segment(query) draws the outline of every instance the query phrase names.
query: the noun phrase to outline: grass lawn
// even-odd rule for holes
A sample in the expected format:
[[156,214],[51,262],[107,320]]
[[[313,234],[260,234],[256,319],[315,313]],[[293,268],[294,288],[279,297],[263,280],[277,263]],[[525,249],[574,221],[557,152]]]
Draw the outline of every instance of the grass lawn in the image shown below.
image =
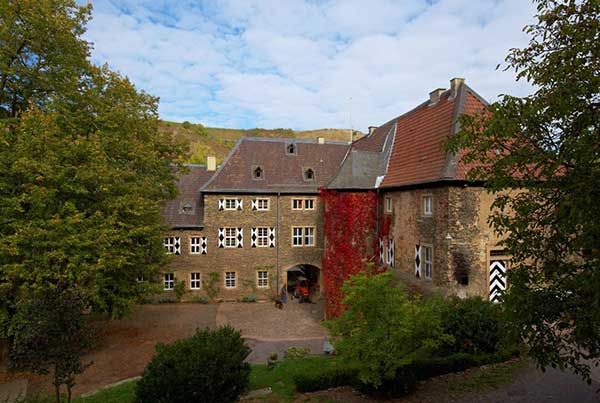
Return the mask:
[[[266,365],[260,364],[252,365],[249,389],[253,390],[271,387],[273,391],[272,397],[277,397],[281,402],[291,401],[295,393],[295,386],[293,379],[296,374],[317,370],[325,367],[335,365],[335,361],[332,357],[314,356],[309,356],[301,358],[284,359],[272,369],[268,369]],[[88,397],[83,398],[81,397],[73,399],[73,403],[134,403],[135,387],[137,381],[134,380],[114,387],[108,388]],[[46,399],[29,401],[26,403],[50,403],[54,401],[51,397]]]

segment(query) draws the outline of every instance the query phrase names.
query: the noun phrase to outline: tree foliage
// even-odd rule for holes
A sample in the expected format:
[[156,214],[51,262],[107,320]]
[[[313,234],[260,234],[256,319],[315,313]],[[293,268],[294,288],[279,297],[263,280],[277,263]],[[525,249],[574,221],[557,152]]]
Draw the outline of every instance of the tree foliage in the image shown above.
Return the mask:
[[490,219],[492,227],[505,238],[504,244],[512,256],[508,278],[510,289],[504,299],[514,329],[529,345],[533,356],[542,368],[549,366],[571,367],[588,377],[588,369],[581,360],[600,357],[600,153],[600,3],[596,0],[537,0],[537,22],[524,29],[531,37],[528,47],[512,50],[508,56],[506,69],[514,69],[518,79],[524,79],[533,84],[534,94],[522,98],[506,95],[489,107],[486,114],[479,116],[461,116],[461,132],[449,141],[449,148],[457,152],[461,149],[463,160],[472,166],[469,178],[484,181],[490,192],[495,193],[494,212]]
[[452,341],[452,337],[443,332],[440,313],[441,303],[439,299],[423,300],[409,300],[406,292],[392,284],[392,275],[388,272],[374,275],[363,272],[350,277],[343,286],[344,297],[343,302],[347,308],[340,316],[326,323],[335,338],[334,346],[341,360],[347,364],[358,368],[360,381],[375,387],[395,377],[398,369],[412,363],[415,359],[427,357],[444,344]]

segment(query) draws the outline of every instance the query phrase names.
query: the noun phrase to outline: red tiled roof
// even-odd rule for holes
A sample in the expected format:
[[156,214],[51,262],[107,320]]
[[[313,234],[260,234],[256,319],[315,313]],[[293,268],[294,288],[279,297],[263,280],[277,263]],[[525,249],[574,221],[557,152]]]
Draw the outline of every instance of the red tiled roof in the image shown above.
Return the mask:
[[[343,160],[349,148],[349,144],[341,142],[328,142],[319,145],[317,140],[295,139],[241,138],[237,144],[212,180],[206,185],[203,191],[212,192],[300,192],[314,193],[327,184],[338,171]],[[264,178],[260,180],[253,179],[253,170],[257,167],[261,167],[264,173]],[[314,173],[314,181],[308,181],[304,180],[304,170],[310,168]],[[293,155],[286,154],[286,146],[291,143],[295,144],[297,153]]]
[[[387,173],[380,187],[392,187],[439,181],[440,180],[465,179],[467,168],[461,163],[457,163],[456,158],[447,154],[443,149],[442,142],[453,133],[453,126],[460,113],[475,113],[482,110],[485,104],[482,98],[467,86],[463,84],[460,88],[457,96],[451,99],[449,90],[443,93],[437,103],[433,104],[426,102],[409,112],[391,121],[397,124],[394,142]],[[371,141],[375,145],[375,138]]]

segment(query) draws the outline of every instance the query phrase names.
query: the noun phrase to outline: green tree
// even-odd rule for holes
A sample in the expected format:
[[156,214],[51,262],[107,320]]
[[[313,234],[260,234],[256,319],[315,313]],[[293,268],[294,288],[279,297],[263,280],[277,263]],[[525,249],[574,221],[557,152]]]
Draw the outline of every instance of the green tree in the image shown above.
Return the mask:
[[341,360],[350,366],[358,368],[360,381],[377,387],[386,381],[394,378],[398,369],[411,363],[417,358],[427,357],[444,344],[452,341],[452,337],[443,333],[440,314],[440,300],[436,299],[425,301],[419,299],[410,300],[404,290],[393,285],[391,272],[376,275],[360,273],[348,278],[343,287],[344,297],[343,302],[347,307],[346,311],[338,317],[325,323],[335,337],[334,346]]
[[76,290],[58,286],[35,292],[23,304],[19,305],[11,332],[15,343],[11,346],[10,357],[13,368],[21,370],[30,370],[39,374],[48,374],[52,370],[56,401],[60,403],[61,386],[65,384],[67,391],[67,401],[71,403],[72,389],[75,383],[74,376],[82,372],[88,364],[82,363],[82,357],[93,341],[93,334],[87,324],[87,320],[83,314],[85,307],[85,300]]
[[533,94],[522,98],[506,95],[490,106],[486,114],[460,117],[461,131],[449,141],[449,149],[457,152],[462,149],[463,160],[474,167],[469,174],[471,179],[484,181],[489,191],[495,194],[494,211],[489,220],[494,229],[505,238],[504,244],[512,256],[508,279],[510,287],[504,298],[512,329],[529,345],[531,354],[542,368],[548,366],[571,367],[588,379],[589,370],[583,359],[599,360],[600,354],[600,141],[600,3],[596,0],[537,0],[537,22],[524,29],[531,37],[528,47],[511,50],[506,60],[506,69],[514,69],[518,79],[526,79],[535,88]]
[[136,281],[140,275],[152,280],[167,258],[162,247],[161,205],[176,194],[172,162],[179,163],[182,146],[173,142],[169,135],[158,133],[157,99],[135,88],[129,80],[105,67],[97,67],[88,60],[89,44],[81,39],[91,12],[91,6],[79,6],[72,0],[11,0],[0,2],[0,191],[0,337],[11,336],[14,347],[19,343],[17,314],[30,297],[56,283],[78,290],[87,307],[116,316],[126,313],[134,301],[150,288]]

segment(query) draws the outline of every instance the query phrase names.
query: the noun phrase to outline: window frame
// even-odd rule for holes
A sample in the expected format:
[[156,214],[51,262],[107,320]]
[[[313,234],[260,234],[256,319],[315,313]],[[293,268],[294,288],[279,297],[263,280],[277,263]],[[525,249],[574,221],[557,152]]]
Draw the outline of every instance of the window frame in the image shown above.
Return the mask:
[[[224,236],[223,241],[223,247],[226,248],[236,248],[239,246],[239,242],[237,238],[238,232],[238,228],[236,227],[223,227],[224,232],[223,233]],[[234,244],[229,246],[228,241],[232,239],[233,239]],[[233,235],[228,235],[228,230],[232,230],[233,231]]]
[[392,213],[393,213],[393,198],[390,196],[385,196],[385,212],[389,214]]
[[[175,275],[172,271],[168,273],[163,273],[163,290],[166,291],[172,291],[174,290],[175,282]],[[170,279],[168,279],[168,276],[170,276]]]
[[[266,289],[270,288],[269,273],[267,270],[257,270],[256,275],[257,284],[257,288]],[[265,273],[267,277],[261,278],[261,277],[261,273]],[[261,281],[264,282],[261,286]]]
[[[316,175],[315,170],[311,167],[303,167],[303,180],[306,182],[315,182],[316,180]],[[311,177],[309,178],[308,176],[310,172]]]
[[[190,255],[200,255],[201,253],[202,237],[198,236],[190,236],[189,241],[189,249]],[[193,242],[197,239],[197,244]],[[197,251],[194,250],[194,248],[197,248]]]
[[423,216],[428,217],[434,216],[433,215],[433,209],[434,211],[433,204],[433,195],[429,194],[425,195],[423,195],[422,200]]
[[181,238],[180,237],[172,236],[166,236],[164,237],[163,238],[163,246],[165,249],[167,254],[176,254],[175,246],[176,240],[178,238],[180,243],[181,242]]
[[[190,275],[190,290],[200,290],[202,282],[201,281],[202,276],[200,272],[191,272]],[[194,275],[197,275],[198,279],[194,279]],[[197,286],[194,286],[195,282],[197,282]]]
[[[235,271],[225,271],[224,274],[224,285],[225,289],[233,289],[237,288],[237,272]],[[232,286],[228,286],[228,281],[233,281],[233,285]],[[228,274],[232,274],[232,278],[228,278]]]
[[[316,247],[316,226],[309,225],[305,226],[291,226],[291,247]],[[307,239],[311,239],[311,243],[307,243]],[[300,229],[299,233],[296,232]],[[309,235],[309,229],[311,233]],[[299,243],[296,242],[299,241]]]
[[[269,211],[270,209],[270,199],[268,198],[257,198],[255,199],[256,203],[256,210],[259,211]],[[261,202],[266,202],[266,206],[265,208],[261,207]]]
[[[236,211],[238,206],[238,198],[237,198],[226,197],[222,199],[224,200],[223,204],[223,210],[226,211]],[[230,203],[233,203],[233,207],[228,207],[229,202]]]
[[[298,154],[298,148],[296,144],[294,143],[286,143],[285,150],[285,154],[289,156],[297,156]],[[290,153],[289,149],[292,148],[292,150]]]
[[[255,246],[257,247],[264,248],[268,248],[269,246],[269,229],[271,228],[262,226],[260,227],[254,227],[256,235],[256,239]],[[261,231],[265,231],[263,235],[260,234]],[[265,242],[262,245],[261,242]]]
[[[313,211],[315,210],[316,202],[316,198],[314,197],[296,197],[291,199],[291,209],[295,211]],[[310,202],[311,206],[307,208],[307,202]]]
[[[253,165],[252,167],[251,176],[252,174],[252,179],[256,181],[261,181],[265,179],[265,171],[263,167],[259,165]],[[256,175],[257,171],[260,171],[260,176],[258,176]]]
[[[427,244],[421,243],[421,259],[423,263],[423,278],[427,280],[433,280],[433,270],[434,266],[433,264],[434,260],[433,251],[433,247],[431,244]],[[427,268],[429,264],[429,270]],[[429,260],[426,259],[429,257]],[[428,274],[429,271],[429,275]]]

